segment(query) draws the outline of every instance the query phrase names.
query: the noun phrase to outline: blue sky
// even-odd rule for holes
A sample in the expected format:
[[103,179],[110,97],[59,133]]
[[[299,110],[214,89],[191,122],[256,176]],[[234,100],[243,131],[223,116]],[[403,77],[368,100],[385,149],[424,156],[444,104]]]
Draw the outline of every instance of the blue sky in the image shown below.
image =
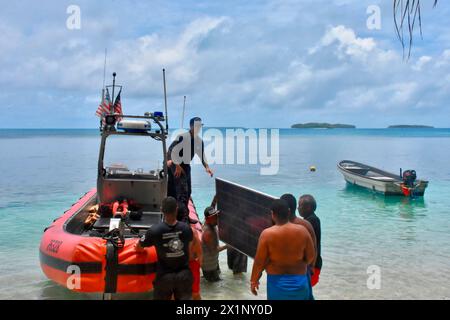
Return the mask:
[[[183,96],[187,96],[187,118],[199,114],[208,126],[285,127],[294,123],[315,121],[349,123],[362,127],[384,127],[391,124],[414,123],[450,127],[450,27],[448,21],[450,6],[447,1],[440,1],[436,9],[432,9],[432,0],[422,0],[423,40],[416,36],[411,59],[407,62],[402,59],[401,46],[397,40],[392,19],[392,1],[331,0],[231,1],[60,1],[10,1],[3,4],[0,13],[0,95],[1,101],[0,128],[95,128],[99,123],[94,114],[99,101],[102,83],[104,48],[108,48],[107,83],[113,70],[118,73],[118,82],[124,86],[122,97],[124,112],[138,114],[163,108],[161,68],[167,68],[170,118],[174,127],[180,125]],[[66,27],[67,7],[73,3],[81,8],[81,30],[70,30]],[[369,30],[366,25],[368,5],[378,5],[381,9],[381,30]]]

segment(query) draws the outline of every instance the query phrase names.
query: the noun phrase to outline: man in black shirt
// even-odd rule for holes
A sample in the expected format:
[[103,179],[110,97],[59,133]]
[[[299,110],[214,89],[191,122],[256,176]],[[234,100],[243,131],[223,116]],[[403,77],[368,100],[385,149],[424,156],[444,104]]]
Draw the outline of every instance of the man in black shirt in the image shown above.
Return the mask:
[[154,300],[170,300],[173,294],[175,300],[191,300],[192,296],[192,286],[193,278],[189,266],[189,248],[190,244],[193,239],[193,233],[191,227],[187,224],[177,220],[177,203],[175,198],[168,197],[163,200],[161,210],[164,216],[164,221],[149,228],[144,236],[136,243],[136,251],[142,251],[144,247],[155,246],[158,260],[157,266],[156,277],[153,283],[154,287]]
[[313,267],[311,278],[311,285],[313,286],[317,284],[319,280],[319,276],[321,271],[322,266],[321,247],[321,228],[320,219],[316,216],[315,212],[317,205],[315,200],[313,196],[309,195],[302,195],[299,200],[298,210],[301,216],[311,224],[314,230],[316,238],[316,244],[317,256],[314,268]]
[[189,222],[188,213],[188,202],[192,192],[191,183],[191,168],[190,164],[195,154],[200,158],[207,173],[212,177],[213,173],[208,164],[204,152],[204,144],[199,134],[202,127],[201,119],[199,117],[195,117],[190,120],[190,129],[189,131],[179,135],[171,144],[168,149],[167,156],[168,161],[167,165],[169,169],[168,180],[168,195],[176,198],[179,205],[183,203],[184,212],[184,216],[179,218],[183,221]]

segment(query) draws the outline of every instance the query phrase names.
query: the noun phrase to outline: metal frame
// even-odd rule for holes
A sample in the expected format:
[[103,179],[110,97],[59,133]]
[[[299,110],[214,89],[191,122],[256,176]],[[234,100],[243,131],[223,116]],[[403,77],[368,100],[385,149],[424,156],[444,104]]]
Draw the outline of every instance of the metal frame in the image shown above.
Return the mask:
[[[104,157],[105,153],[106,141],[109,136],[114,135],[142,136],[146,136],[162,142],[163,154],[163,169],[164,175],[163,177],[165,186],[167,186],[168,180],[167,153],[167,145],[166,143],[168,131],[160,121],[165,121],[165,117],[156,117],[152,114],[143,116],[131,115],[113,114],[108,116],[112,116],[131,119],[143,119],[150,120],[157,124],[160,129],[153,132],[120,132],[116,130],[114,125],[109,125],[105,124],[101,129],[101,139],[98,162],[97,183],[97,191],[101,188],[105,178]],[[101,119],[104,120],[105,116]]]
[[[267,227],[272,226],[272,220],[270,214],[270,205],[276,197],[242,185],[220,178],[215,179],[217,202],[217,207],[221,212],[218,218],[218,224],[220,240],[226,243],[241,253],[250,257],[254,258],[260,233]],[[254,224],[255,220],[257,217],[258,223]],[[228,188],[231,187],[233,192]],[[247,197],[250,193],[251,197]]]

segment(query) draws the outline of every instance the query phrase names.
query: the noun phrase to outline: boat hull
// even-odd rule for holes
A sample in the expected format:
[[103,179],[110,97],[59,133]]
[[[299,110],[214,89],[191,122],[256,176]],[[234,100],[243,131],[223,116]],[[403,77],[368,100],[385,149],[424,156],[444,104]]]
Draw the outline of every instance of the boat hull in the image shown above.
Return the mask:
[[[342,161],[338,166],[338,169],[341,173],[348,184],[354,185],[374,191],[386,195],[393,195],[404,196],[404,191],[402,188],[402,181],[396,178],[394,174],[389,173],[379,170],[376,171],[383,174],[383,177],[378,177],[374,178],[365,176],[348,170],[341,165]],[[428,185],[428,181],[419,180],[417,185],[414,190],[414,196],[423,196]]]
[[[147,292],[153,289],[153,281],[155,277],[157,258],[155,247],[149,247],[140,252],[135,251],[135,245],[139,238],[126,238],[122,248],[118,248],[114,257],[110,258],[111,246],[106,239],[99,237],[88,236],[73,234],[66,231],[65,226],[71,218],[80,214],[85,207],[95,204],[98,193],[93,189],[80,198],[72,207],[45,229],[40,245],[40,262],[42,270],[48,278],[72,291],[91,293],[130,293]],[[199,220],[194,206],[191,200],[189,206],[191,219]],[[194,228],[195,232],[201,233],[201,226],[199,222]]]

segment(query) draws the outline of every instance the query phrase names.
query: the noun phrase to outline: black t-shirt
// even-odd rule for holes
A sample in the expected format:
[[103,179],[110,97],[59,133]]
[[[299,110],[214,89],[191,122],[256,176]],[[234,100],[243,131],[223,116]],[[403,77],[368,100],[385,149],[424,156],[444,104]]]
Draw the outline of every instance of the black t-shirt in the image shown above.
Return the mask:
[[157,272],[160,274],[165,273],[178,272],[189,267],[189,244],[193,239],[193,232],[189,225],[183,222],[178,221],[175,225],[171,226],[164,222],[159,223],[148,229],[145,235],[141,238],[140,243],[142,247],[155,246],[156,248],[158,260],[158,265]]
[[320,219],[314,214],[316,213],[313,213],[304,219],[310,222],[314,230],[316,238],[317,244],[317,258],[315,267],[319,269],[323,268],[322,267],[321,246],[321,230]]
[[[203,165],[206,166],[206,158],[204,152],[204,143],[200,136],[193,136],[189,131],[181,134],[172,142],[168,149],[167,156],[168,160],[173,160],[176,164],[180,164],[184,168],[189,167],[192,160],[195,154],[201,159]],[[190,162],[189,159],[183,159],[184,151],[190,151],[189,158],[190,156]],[[177,147],[176,151],[173,148]],[[175,153],[178,151],[178,154]],[[186,162],[183,160],[187,160]],[[175,156],[175,158],[172,157]]]

